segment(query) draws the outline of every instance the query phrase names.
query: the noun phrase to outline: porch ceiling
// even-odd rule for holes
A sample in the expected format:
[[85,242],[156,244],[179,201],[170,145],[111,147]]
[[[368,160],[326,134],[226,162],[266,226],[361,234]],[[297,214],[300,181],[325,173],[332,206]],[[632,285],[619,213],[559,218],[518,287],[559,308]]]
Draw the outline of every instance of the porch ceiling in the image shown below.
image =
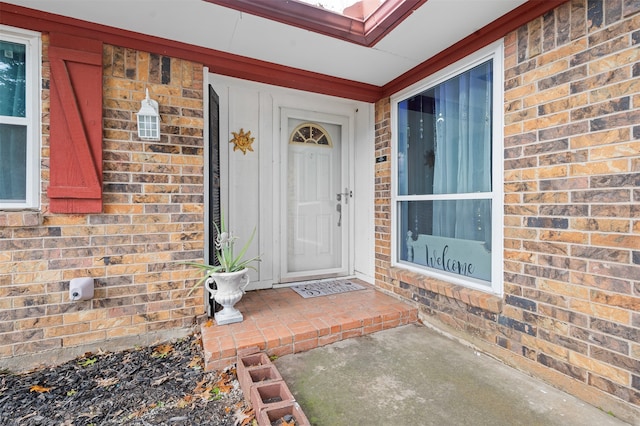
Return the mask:
[[397,26],[371,47],[358,44],[225,7],[203,0],[10,0],[6,2],[87,21],[155,36],[286,66],[382,87],[447,48],[521,5],[528,0],[428,0]]

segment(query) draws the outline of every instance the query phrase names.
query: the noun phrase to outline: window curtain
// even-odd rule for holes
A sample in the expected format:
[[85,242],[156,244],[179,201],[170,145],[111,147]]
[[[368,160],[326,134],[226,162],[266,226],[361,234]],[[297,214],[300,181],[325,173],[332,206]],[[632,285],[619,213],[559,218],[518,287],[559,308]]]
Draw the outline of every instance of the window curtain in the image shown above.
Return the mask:
[[[26,126],[5,124],[0,124],[0,200],[21,201],[26,200]],[[25,117],[26,88],[25,61],[25,46],[7,42],[0,42],[0,115],[11,117]]]
[[[487,62],[443,83],[435,88],[435,137],[434,194],[459,194],[491,191],[491,138],[492,62]],[[445,200],[434,201],[433,228],[433,235],[462,239],[484,241],[489,251],[491,242],[491,205],[490,200]]]

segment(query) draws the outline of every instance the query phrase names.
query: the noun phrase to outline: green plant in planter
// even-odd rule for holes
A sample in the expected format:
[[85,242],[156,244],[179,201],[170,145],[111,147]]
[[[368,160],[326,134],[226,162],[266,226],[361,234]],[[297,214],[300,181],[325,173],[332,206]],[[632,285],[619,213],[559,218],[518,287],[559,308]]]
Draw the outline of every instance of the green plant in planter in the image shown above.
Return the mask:
[[216,273],[227,273],[240,271],[246,268],[255,269],[250,263],[262,261],[259,256],[248,259],[244,259],[245,254],[249,247],[255,235],[256,230],[255,226],[249,239],[242,248],[237,256],[234,255],[234,246],[235,242],[238,238],[228,231],[225,225],[224,216],[222,213],[220,227],[214,222],[217,234],[215,246],[216,246],[216,256],[220,265],[212,265],[194,262],[183,262],[183,264],[199,268],[205,275],[192,287],[187,296],[191,295],[196,288]]

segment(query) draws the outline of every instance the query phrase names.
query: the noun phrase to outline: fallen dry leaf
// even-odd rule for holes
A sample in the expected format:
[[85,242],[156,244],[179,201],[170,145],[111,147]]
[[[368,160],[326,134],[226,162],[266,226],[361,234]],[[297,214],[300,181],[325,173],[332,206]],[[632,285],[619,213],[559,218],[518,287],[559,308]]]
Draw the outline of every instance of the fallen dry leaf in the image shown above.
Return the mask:
[[115,377],[111,377],[113,378],[102,378],[96,379],[96,383],[101,387],[108,387],[113,385],[119,382],[119,379]]
[[203,400],[210,400],[212,396],[211,392],[214,388],[214,386],[212,385],[208,385],[204,386],[207,380],[208,379],[204,378],[199,382],[198,382],[196,387],[193,392],[195,397],[196,396]]
[[202,381],[197,382],[196,387],[194,390],[194,393],[199,393],[203,392],[205,388],[203,386],[206,381],[207,381],[206,377],[201,380]]
[[48,392],[53,388],[49,388],[38,385],[34,385],[30,387],[30,392],[34,392],[43,393]]
[[246,409],[248,410],[236,409],[234,412],[234,426],[245,426],[250,424],[255,418],[255,414],[253,408]]
[[191,361],[188,366],[190,368],[199,369],[203,367],[202,358],[198,356],[194,356],[194,357]]
[[209,328],[207,327],[212,327],[213,325],[213,321],[214,320],[210,319],[202,326]]
[[154,348],[154,352],[152,353],[152,357],[157,358],[166,358],[171,351],[173,350],[173,346],[169,344],[163,344]]
[[233,391],[233,386],[232,386],[225,384],[218,383],[215,387],[216,388],[219,390],[219,393],[227,393],[231,392],[232,389]]
[[152,382],[152,386],[159,386],[171,378],[171,376],[170,375],[166,375],[164,376],[159,378]]
[[233,385],[230,384],[232,380],[232,379],[229,375],[223,374],[221,378],[214,386],[214,388],[218,388],[220,393],[228,393],[233,389]]
[[218,389],[218,393],[228,393],[232,391],[233,390],[233,386],[225,385],[217,385],[213,388],[216,389]]
[[192,405],[192,396],[190,395],[185,395],[184,397],[177,402],[177,407],[180,408],[185,408],[191,405]]

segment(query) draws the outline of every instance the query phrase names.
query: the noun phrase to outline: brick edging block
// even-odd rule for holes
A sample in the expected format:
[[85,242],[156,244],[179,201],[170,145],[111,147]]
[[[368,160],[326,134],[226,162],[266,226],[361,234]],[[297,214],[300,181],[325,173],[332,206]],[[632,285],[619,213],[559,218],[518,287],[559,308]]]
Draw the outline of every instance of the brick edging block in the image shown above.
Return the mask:
[[295,421],[295,426],[311,426],[306,416],[298,403],[294,401],[290,403],[274,404],[274,407],[267,407],[257,415],[258,426],[271,426],[273,421],[277,421],[287,415],[291,415]]
[[237,357],[236,372],[238,380],[247,402],[250,402],[250,393],[253,383],[253,379],[251,378],[250,371],[254,369],[267,367],[276,369],[275,367],[269,358],[265,353],[259,352],[257,348],[255,351],[247,350],[239,353]]
[[[286,415],[292,415],[298,426],[310,426],[309,422],[275,366],[264,352],[260,352],[258,348],[249,348],[239,352],[237,357],[236,374],[245,398],[253,406],[259,426],[270,426],[272,421],[277,420]],[[270,398],[276,401],[269,402]]]
[[240,385],[244,393],[246,401],[249,401],[249,397],[251,394],[251,389],[258,385],[272,383],[272,382],[283,381],[283,379],[274,364],[270,364],[268,365],[262,365],[246,369],[244,374],[242,376],[238,375],[238,380],[240,381]]
[[284,381],[282,380],[264,384],[259,384],[252,387],[250,392],[252,405],[256,413],[260,413],[266,408],[273,407],[282,403],[291,403],[295,402],[295,399]]

